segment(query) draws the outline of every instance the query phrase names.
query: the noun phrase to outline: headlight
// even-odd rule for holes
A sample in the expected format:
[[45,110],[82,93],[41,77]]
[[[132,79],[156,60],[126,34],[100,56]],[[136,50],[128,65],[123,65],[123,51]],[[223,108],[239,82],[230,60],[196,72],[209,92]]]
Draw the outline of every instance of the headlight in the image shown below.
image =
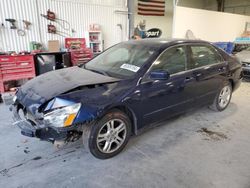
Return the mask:
[[45,125],[47,125],[57,127],[67,127],[71,125],[73,125],[72,124],[80,109],[81,105],[81,103],[79,103],[72,105],[68,106],[58,109],[55,110],[44,115],[44,121]]

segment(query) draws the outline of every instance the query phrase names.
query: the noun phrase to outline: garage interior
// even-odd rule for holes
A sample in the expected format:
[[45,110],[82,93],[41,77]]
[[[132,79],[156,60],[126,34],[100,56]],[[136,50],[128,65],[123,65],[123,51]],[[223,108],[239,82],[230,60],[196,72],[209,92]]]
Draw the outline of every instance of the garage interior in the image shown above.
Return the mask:
[[[157,11],[148,12],[148,6],[141,8],[140,2],[147,3],[151,1],[131,0],[18,0],[0,0],[0,122],[0,137],[2,141],[0,145],[0,187],[12,188],[51,187],[151,187],[161,188],[170,187],[233,187],[246,188],[250,187],[250,107],[249,103],[250,97],[250,0],[158,0],[165,5],[163,9],[158,7]],[[59,148],[55,147],[51,143],[28,137],[22,135],[19,128],[13,124],[12,114],[10,110],[16,91],[26,83],[38,77],[63,69],[83,65],[95,58],[114,45],[129,40],[137,41],[152,40],[147,38],[171,38],[197,40],[204,40],[221,49],[241,63],[242,69],[242,82],[239,88],[233,93],[231,103],[223,112],[215,112],[206,107],[195,109],[167,120],[137,135],[132,136],[127,145],[119,155],[106,160],[100,160],[92,156],[82,144],[81,138],[75,142],[67,144]]]

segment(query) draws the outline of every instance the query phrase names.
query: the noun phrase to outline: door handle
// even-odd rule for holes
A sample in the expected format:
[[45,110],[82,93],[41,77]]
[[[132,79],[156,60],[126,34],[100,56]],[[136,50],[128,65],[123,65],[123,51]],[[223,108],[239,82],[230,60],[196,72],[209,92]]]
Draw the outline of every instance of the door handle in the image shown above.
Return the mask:
[[217,70],[220,72],[222,72],[226,70],[226,67],[221,67]]
[[195,73],[195,77],[199,77],[202,76],[202,73]]
[[185,83],[189,82],[195,79],[193,78],[195,77],[189,76],[191,77],[186,77],[184,81],[185,81]]
[[198,72],[194,72],[196,73],[193,73],[194,77],[196,80],[200,80],[203,76],[203,73]]

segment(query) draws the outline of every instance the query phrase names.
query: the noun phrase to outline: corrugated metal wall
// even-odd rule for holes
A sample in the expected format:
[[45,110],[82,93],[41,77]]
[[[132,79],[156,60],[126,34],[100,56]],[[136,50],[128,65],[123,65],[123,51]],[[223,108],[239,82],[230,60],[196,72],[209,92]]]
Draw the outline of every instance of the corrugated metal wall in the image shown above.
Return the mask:
[[[102,28],[105,48],[124,40],[127,40],[128,33],[127,23],[128,25],[127,15],[114,13],[116,10],[127,11],[126,0],[49,0],[0,0],[0,24],[3,23],[5,27],[0,27],[0,50],[6,51],[17,50],[15,51],[29,50],[29,42],[32,41],[42,42],[47,47],[47,40],[60,40],[62,46],[64,43],[64,36],[73,37],[84,37],[84,31],[88,30],[90,24],[95,23],[100,24]],[[47,33],[47,26],[50,22],[41,16],[40,14],[45,14],[48,9],[56,13],[56,16],[61,19],[65,20],[70,24],[70,28],[65,22],[61,21],[60,23],[51,22],[56,26],[58,31],[61,31],[62,36]],[[24,27],[22,20],[27,20],[32,23],[30,30],[26,31],[26,36],[19,36],[16,30],[10,30],[10,23],[6,22],[4,18],[12,18],[17,20],[17,27],[23,29]],[[122,24],[122,29],[117,25],[118,24]],[[71,33],[72,29],[76,31],[75,33]],[[64,23],[66,29],[62,28]]]

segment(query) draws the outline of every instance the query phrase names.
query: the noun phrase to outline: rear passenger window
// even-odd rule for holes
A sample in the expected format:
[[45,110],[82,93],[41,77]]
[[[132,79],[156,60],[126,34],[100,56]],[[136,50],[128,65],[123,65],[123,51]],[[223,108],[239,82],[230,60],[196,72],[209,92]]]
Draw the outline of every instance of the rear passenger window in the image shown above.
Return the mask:
[[204,66],[218,63],[222,62],[222,58],[221,57],[216,50],[209,46],[191,46],[191,66],[189,67],[194,68],[196,68]]

